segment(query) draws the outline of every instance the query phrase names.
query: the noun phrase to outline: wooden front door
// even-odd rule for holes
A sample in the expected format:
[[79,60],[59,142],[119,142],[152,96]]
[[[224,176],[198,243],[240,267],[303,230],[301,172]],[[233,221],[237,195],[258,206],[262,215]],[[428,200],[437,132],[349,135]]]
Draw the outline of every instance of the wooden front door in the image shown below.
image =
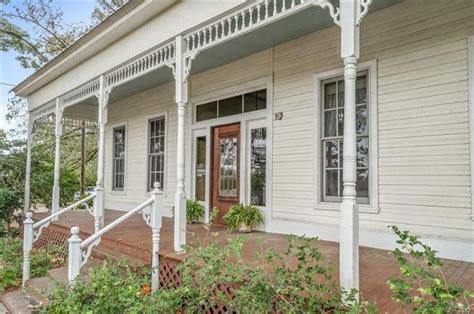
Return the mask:
[[212,206],[217,207],[219,211],[215,220],[216,224],[224,224],[225,222],[222,217],[226,214],[230,206],[239,203],[240,185],[239,165],[240,149],[240,124],[224,125],[213,128],[212,163]]

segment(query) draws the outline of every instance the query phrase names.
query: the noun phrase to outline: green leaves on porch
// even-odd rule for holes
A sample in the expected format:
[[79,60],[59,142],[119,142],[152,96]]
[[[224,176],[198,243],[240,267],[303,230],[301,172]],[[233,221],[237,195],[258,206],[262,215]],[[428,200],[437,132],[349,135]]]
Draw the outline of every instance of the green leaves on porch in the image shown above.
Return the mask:
[[397,243],[400,247],[395,249],[391,254],[397,259],[400,268],[401,278],[388,280],[388,284],[393,293],[393,299],[400,303],[413,308],[415,313],[448,313],[469,312],[474,309],[474,293],[447,283],[443,270],[443,263],[436,255],[437,252],[427,245],[421,242],[418,236],[410,234],[408,231],[403,231],[395,226],[389,226],[398,237]]

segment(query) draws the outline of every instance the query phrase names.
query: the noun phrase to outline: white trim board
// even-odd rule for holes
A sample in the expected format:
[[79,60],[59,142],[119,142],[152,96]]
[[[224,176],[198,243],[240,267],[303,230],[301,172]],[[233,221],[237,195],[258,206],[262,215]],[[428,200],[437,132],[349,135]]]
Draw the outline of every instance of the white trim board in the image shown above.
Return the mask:
[[[314,237],[318,237],[322,240],[337,242],[339,241],[339,226],[312,222],[306,223],[277,218],[274,216],[268,232],[284,234],[293,234],[301,236]],[[470,262],[474,262],[474,242],[466,240],[443,239],[427,236],[420,238],[423,242],[438,251],[438,256],[443,258]],[[387,231],[371,230],[360,228],[359,235],[360,246],[364,246],[374,248],[386,250],[393,250],[397,245],[396,243],[397,237],[387,229]]]
[[469,100],[469,119],[470,141],[470,165],[471,187],[471,219],[474,220],[474,35],[468,37],[468,78]]
[[[369,78],[368,84],[369,106],[369,182],[370,204],[359,204],[359,212],[378,214],[379,212],[378,171],[378,106],[377,73],[377,59],[357,64],[357,71],[367,71]],[[323,202],[321,194],[322,188],[322,164],[321,129],[321,82],[333,78],[344,75],[344,69],[340,68],[313,75],[313,82],[314,138],[313,148],[314,186],[314,210],[324,210],[339,211],[340,207],[340,203]]]

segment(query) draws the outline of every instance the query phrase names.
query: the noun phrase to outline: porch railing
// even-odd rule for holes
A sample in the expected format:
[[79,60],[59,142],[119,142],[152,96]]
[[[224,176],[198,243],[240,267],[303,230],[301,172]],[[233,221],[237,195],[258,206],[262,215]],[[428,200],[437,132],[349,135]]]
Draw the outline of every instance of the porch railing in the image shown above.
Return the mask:
[[89,206],[87,202],[94,199],[96,196],[96,194],[92,194],[58,211],[43,219],[36,223],[32,219],[32,213],[30,212],[26,213],[26,219],[24,222],[24,232],[23,236],[24,240],[23,251],[23,276],[22,280],[23,286],[27,280],[30,279],[31,257],[31,251],[34,243],[40,236],[44,228],[48,226],[53,220],[63,214],[84,204],[89,212],[93,215],[92,210]]
[[[160,231],[162,224],[161,214],[162,204],[162,191],[159,190],[159,184],[155,182],[154,188],[149,199],[95,233],[83,241],[79,237],[80,229],[76,226],[71,228],[71,236],[68,241],[69,242],[68,251],[68,281],[73,285],[80,272],[81,267],[86,264],[93,247],[99,244],[103,235],[122,223],[133,215],[141,213],[144,220],[152,229],[152,291],[156,291],[159,286],[159,247]],[[150,213],[144,210],[150,206]]]

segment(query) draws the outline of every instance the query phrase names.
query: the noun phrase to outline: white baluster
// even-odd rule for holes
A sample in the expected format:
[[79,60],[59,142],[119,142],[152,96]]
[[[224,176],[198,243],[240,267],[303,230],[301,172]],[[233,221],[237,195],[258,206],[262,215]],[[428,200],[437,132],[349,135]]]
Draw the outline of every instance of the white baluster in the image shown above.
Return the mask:
[[239,29],[239,19],[238,15],[235,15],[234,18],[235,23],[235,27],[234,32],[237,32]]
[[160,264],[159,263],[159,250],[160,232],[162,225],[162,198],[163,192],[159,189],[160,185],[157,181],[154,184],[154,189],[151,194],[151,197],[155,200],[152,204],[151,211],[152,240],[152,293],[159,289],[160,284],[159,279]]
[[282,7],[281,12],[285,12],[287,8],[286,7],[286,0],[282,0]]
[[259,23],[261,20],[261,3],[259,2],[257,6],[257,21],[255,22]]
[[291,8],[294,8],[296,4],[296,2],[297,1],[293,0],[291,2]]
[[272,17],[276,15],[275,14],[277,13],[277,0],[272,0],[273,5],[272,12]]
[[232,33],[232,22],[231,18],[228,18],[227,21],[228,25],[228,29],[227,34],[228,35]]
[[242,19],[242,23],[241,28],[242,29],[246,27],[246,23],[245,18],[246,14],[245,10],[243,11],[242,11],[241,15]]
[[81,245],[82,241],[79,236],[80,229],[76,226],[71,228],[71,236],[68,240],[68,279],[70,284],[74,284],[74,283],[80,272],[82,261],[82,254]]
[[265,0],[265,19],[268,19],[269,15],[269,5],[270,1],[269,0]]
[[33,226],[32,213],[27,211],[26,216],[26,220],[24,221],[23,250],[23,271],[22,286],[24,286],[26,281],[30,279],[31,257],[31,253],[33,242]]
[[225,32],[225,22],[223,19],[220,24],[221,24],[221,32],[219,38],[222,38],[224,36]]

